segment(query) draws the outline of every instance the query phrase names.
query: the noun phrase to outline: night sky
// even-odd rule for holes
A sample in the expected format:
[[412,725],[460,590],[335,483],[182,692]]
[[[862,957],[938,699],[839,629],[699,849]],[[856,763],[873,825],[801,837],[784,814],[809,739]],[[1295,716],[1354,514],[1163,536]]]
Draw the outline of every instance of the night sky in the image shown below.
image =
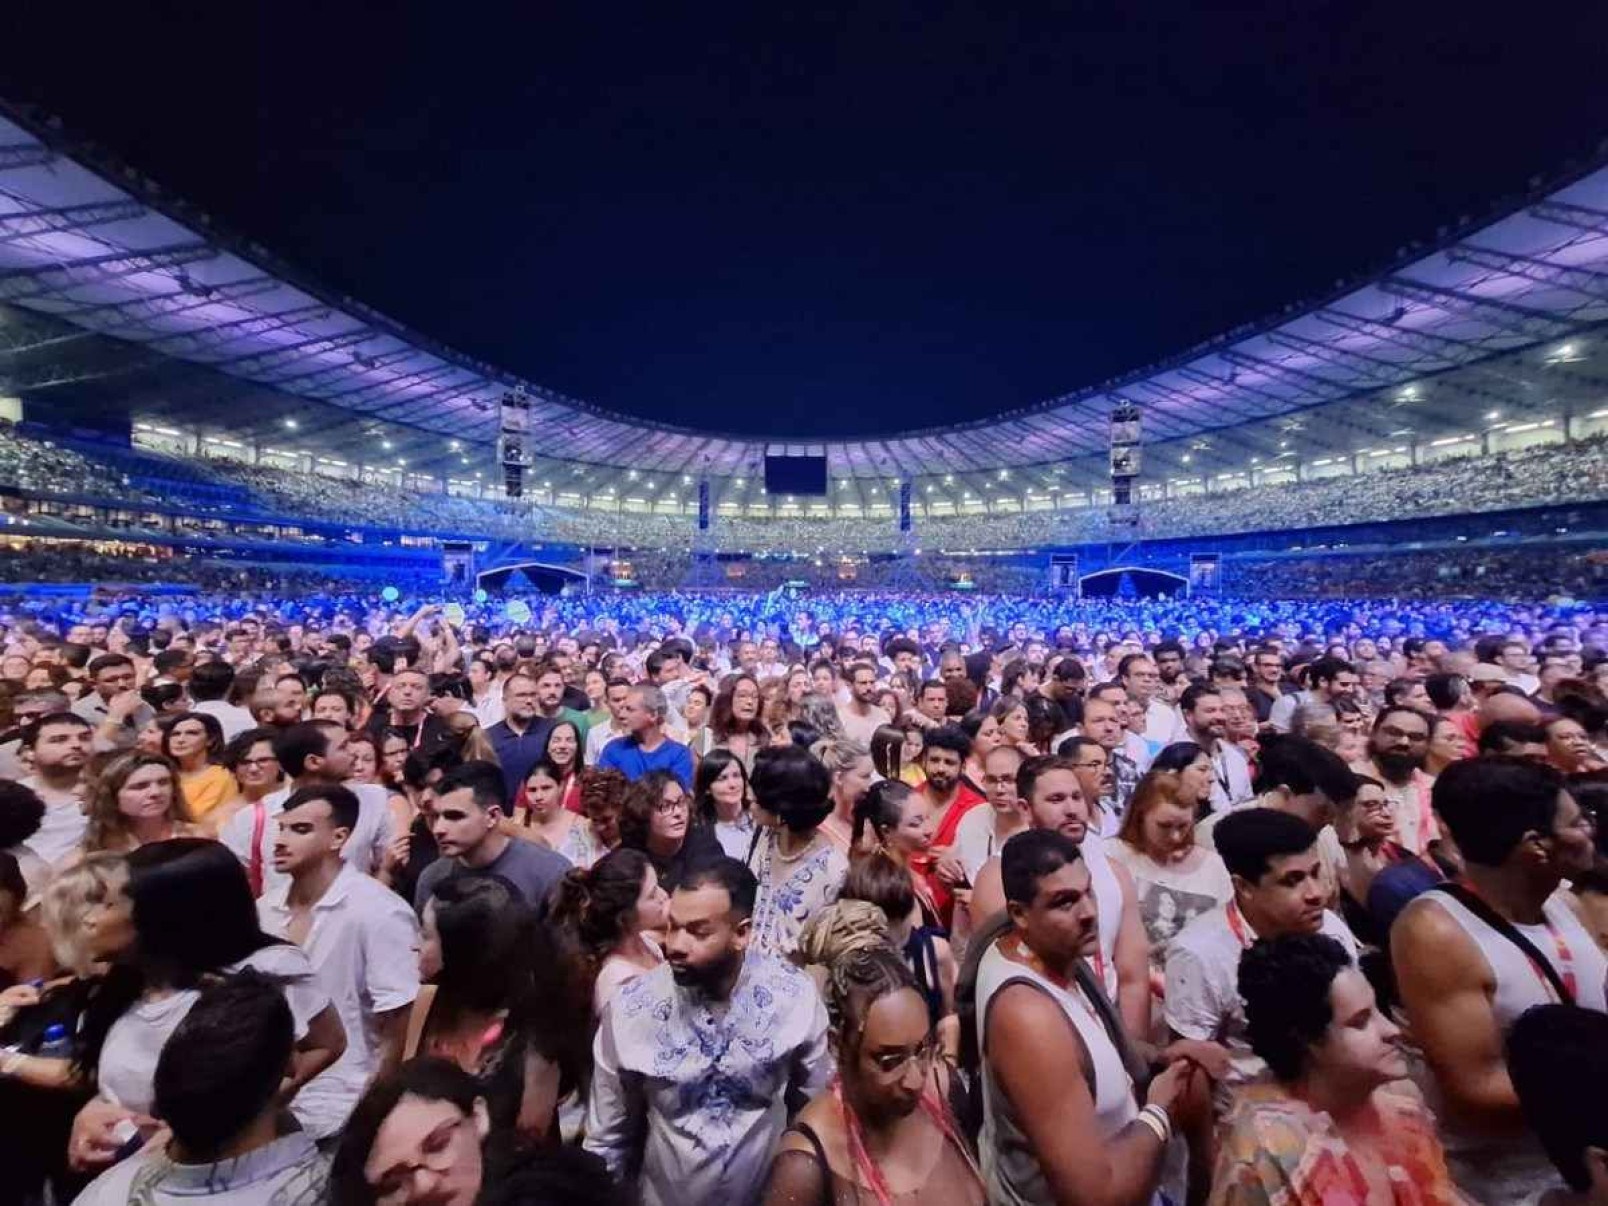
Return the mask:
[[1150,362],[1386,264],[1396,249],[1590,158],[1608,127],[1608,5],[1368,3],[1084,4],[1033,17],[997,4],[536,5],[522,18],[438,2],[352,5],[22,5],[3,41],[0,93],[35,104],[318,280],[463,351],[503,365],[544,386],[630,414],[739,433],[859,435],[964,421],[1053,397]]

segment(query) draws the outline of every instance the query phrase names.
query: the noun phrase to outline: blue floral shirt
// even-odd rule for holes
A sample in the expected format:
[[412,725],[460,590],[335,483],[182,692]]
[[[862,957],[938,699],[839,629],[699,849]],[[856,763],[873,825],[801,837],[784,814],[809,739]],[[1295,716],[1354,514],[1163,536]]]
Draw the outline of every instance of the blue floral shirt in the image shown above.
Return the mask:
[[728,1203],[737,1206],[759,1200],[773,1151],[793,1109],[826,1086],[832,1073],[825,1008],[813,983],[799,968],[757,952],[748,957],[728,1002],[712,1002],[702,993],[676,985],[667,964],[634,978],[618,989],[603,1013],[596,1038],[585,1147],[603,1157],[616,1177],[634,1188],[642,1206],[681,1206],[686,1203]]

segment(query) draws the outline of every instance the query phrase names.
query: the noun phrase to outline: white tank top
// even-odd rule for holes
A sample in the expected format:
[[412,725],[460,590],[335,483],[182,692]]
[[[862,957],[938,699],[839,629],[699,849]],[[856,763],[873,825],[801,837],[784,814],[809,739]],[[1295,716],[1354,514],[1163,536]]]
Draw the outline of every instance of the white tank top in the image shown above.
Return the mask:
[[[1132,1080],[1103,1023],[1078,989],[1065,990],[1033,969],[1004,956],[995,944],[986,951],[979,963],[976,986],[976,1013],[979,1047],[986,1052],[988,1016],[993,996],[1007,984],[1024,981],[1045,992],[1062,1010],[1084,1044],[1092,1070],[1096,1130],[1103,1139],[1110,1139],[1124,1129],[1138,1113]],[[984,1060],[984,1120],[980,1143],[981,1162],[991,1203],[1033,1204],[1051,1201],[1043,1175],[1005,1096],[995,1085]]]
[[1099,946],[1099,960],[1091,960],[1110,999],[1115,1003],[1118,993],[1118,980],[1115,959],[1115,948],[1121,925],[1123,899],[1120,885],[1110,863],[1104,840],[1090,830],[1080,845],[1080,851],[1090,872],[1091,884],[1098,912],[1097,923]]
[[[1533,1134],[1501,1140],[1468,1131],[1449,1117],[1433,1074],[1426,1067],[1422,1084],[1427,1100],[1438,1115],[1449,1168],[1460,1187],[1477,1200],[1496,1203],[1526,1201],[1532,1193],[1555,1182],[1556,1173]],[[1491,970],[1496,986],[1492,1004],[1497,1025],[1504,1035],[1528,1008],[1560,1000],[1550,983],[1516,944],[1504,937],[1450,895],[1432,890],[1419,898],[1432,902],[1467,932]],[[1542,906],[1548,924],[1516,927],[1572,989],[1578,1006],[1608,1013],[1608,959],[1557,893]]]

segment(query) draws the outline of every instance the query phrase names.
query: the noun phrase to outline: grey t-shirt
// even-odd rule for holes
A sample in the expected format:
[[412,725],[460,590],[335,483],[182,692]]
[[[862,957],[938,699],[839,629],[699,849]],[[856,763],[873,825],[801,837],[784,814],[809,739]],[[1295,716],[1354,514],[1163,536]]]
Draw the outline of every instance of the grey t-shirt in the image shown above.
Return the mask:
[[421,914],[437,883],[446,878],[462,874],[496,875],[512,883],[533,907],[542,909],[553,887],[571,867],[569,860],[544,845],[512,837],[507,847],[499,857],[481,868],[467,868],[455,859],[437,859],[420,875],[415,894],[415,907]]

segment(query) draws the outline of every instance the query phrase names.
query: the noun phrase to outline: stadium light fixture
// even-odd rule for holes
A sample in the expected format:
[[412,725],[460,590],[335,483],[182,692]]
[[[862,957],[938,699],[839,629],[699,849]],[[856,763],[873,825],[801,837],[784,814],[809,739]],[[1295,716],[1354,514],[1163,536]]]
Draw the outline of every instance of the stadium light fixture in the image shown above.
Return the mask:
[[1492,410],[1485,415],[1487,421],[1494,421],[1501,418],[1501,410]]
[[1186,453],[1181,458],[1181,463],[1187,464],[1191,462],[1192,458],[1191,454]]
[[297,421],[293,418],[288,417],[283,420],[284,426],[288,429],[293,430],[297,429],[298,425]]
[[393,446],[390,440],[383,440],[381,444],[382,450],[391,451]]

